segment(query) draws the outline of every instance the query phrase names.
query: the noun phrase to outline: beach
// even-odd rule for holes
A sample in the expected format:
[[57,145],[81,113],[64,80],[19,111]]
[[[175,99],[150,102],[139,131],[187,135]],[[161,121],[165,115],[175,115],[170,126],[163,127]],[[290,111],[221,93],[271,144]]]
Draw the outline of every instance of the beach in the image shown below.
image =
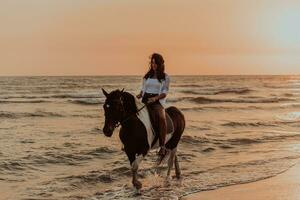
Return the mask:
[[298,163],[290,169],[280,174],[275,177],[251,183],[231,186],[226,187],[215,190],[203,192],[186,196],[181,198],[181,200],[199,200],[197,199],[206,200],[212,200],[216,199],[229,200],[241,200],[239,199],[248,200],[254,200],[252,199],[261,200],[296,200],[300,199],[300,164]]
[[[300,25],[300,0],[163,0],[140,1],[136,0],[0,0],[0,56],[0,200],[206,200],[299,200],[300,182]],[[147,101],[146,92],[153,98]]]
[[[119,136],[120,127],[116,129],[110,138],[103,135],[104,117],[103,105],[106,98],[101,91],[102,87],[108,92],[121,88],[135,96],[141,90],[142,76],[63,76],[61,77],[0,77],[0,193],[0,199],[10,200],[37,199],[41,200],[116,199],[137,199],[131,181],[131,171],[128,159],[123,151]],[[158,175],[153,167],[157,156],[155,150],[149,152],[140,165],[138,173],[143,186],[140,198],[154,200],[161,198],[172,199],[184,197],[190,194],[205,191],[253,182],[277,176],[295,165],[300,158],[300,76],[171,76],[170,87],[166,102],[167,106],[175,106],[185,115],[186,127],[178,146],[178,158],[182,174],[181,180],[173,179],[166,185],[164,179],[168,165],[162,165]],[[170,176],[174,176],[173,170]]]

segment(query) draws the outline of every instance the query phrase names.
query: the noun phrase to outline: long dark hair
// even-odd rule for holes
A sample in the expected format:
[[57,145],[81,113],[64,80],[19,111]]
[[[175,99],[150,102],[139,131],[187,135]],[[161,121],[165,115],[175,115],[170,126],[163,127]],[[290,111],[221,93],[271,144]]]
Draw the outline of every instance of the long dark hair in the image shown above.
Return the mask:
[[160,82],[165,79],[165,71],[164,73],[165,69],[164,60],[162,56],[161,55],[157,53],[154,53],[150,56],[149,69],[148,71],[144,76],[145,79],[150,78],[154,75],[154,71],[151,66],[151,61],[154,60],[157,66],[157,78]]

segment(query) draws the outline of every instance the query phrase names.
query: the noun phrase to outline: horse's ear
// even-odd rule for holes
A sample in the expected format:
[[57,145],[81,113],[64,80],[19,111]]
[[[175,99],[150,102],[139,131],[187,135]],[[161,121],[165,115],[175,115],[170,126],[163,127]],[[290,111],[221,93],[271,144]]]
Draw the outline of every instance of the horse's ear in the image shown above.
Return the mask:
[[108,94],[103,88],[102,89],[101,87],[103,93],[107,98]]
[[124,87],[121,91],[122,93],[124,91]]

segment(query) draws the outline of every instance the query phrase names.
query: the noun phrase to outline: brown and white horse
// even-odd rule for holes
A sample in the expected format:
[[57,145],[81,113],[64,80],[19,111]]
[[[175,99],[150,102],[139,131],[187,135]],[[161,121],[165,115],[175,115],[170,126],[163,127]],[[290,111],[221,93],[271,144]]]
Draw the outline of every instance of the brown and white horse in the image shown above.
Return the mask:
[[[122,90],[115,90],[109,93],[107,93],[102,87],[102,91],[106,98],[104,105],[103,104],[105,119],[105,123],[103,128],[103,132],[107,137],[111,137],[115,128],[120,125],[121,125],[119,136],[124,146],[124,150],[130,162],[132,173],[132,182],[134,187],[139,191],[142,186],[141,182],[137,180],[137,173],[140,161],[148,152],[150,148],[147,139],[147,131],[144,125],[137,116],[139,111],[135,102],[135,97],[131,94]],[[173,135],[167,142],[165,146],[169,151],[168,168],[167,178],[169,178],[173,164],[175,164],[175,170],[176,176],[179,180],[181,174],[176,153],[177,147],[183,133],[185,126],[185,117],[176,107],[172,106],[165,109],[169,115],[173,123],[174,129]]]

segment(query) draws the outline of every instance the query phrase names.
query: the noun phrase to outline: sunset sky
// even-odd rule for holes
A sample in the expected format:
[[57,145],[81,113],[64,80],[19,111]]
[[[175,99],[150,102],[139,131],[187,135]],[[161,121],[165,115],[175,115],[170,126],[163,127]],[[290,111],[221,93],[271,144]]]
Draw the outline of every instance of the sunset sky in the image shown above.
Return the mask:
[[0,0],[0,75],[139,75],[144,74],[148,68],[149,55],[154,52],[161,53],[165,59],[167,73],[176,75],[239,74],[300,74],[300,0],[188,0],[184,1],[172,0],[153,0],[149,1],[131,0]]

